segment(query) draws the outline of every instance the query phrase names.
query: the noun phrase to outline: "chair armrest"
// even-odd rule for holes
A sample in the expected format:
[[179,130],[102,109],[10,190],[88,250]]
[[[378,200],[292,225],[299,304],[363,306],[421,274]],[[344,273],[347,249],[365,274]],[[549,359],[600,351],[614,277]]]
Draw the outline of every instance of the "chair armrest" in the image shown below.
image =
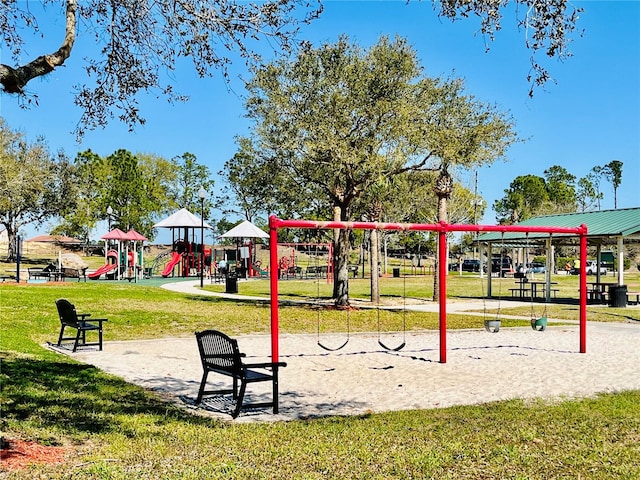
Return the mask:
[[79,321],[86,324],[90,322],[102,324],[101,323],[108,321],[106,318],[94,318],[86,320],[83,319]]
[[262,362],[264,363],[244,364],[243,365],[244,368],[272,368],[277,366],[278,367],[286,367],[288,363],[284,362]]
[[83,320],[87,317],[90,317],[91,315],[91,313],[77,313],[77,316],[82,320]]

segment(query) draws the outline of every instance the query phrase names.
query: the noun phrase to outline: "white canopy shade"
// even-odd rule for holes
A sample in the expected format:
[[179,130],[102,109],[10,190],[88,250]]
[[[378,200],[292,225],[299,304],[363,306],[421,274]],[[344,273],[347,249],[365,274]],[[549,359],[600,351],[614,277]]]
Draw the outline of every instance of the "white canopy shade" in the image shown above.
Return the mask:
[[269,238],[268,234],[250,222],[246,220],[244,221],[227,232],[221,235],[221,237],[228,238]]
[[[183,208],[175,213],[154,225],[155,228],[176,228],[180,227],[201,228],[201,219],[197,217],[187,210]],[[202,227],[210,229],[212,227],[205,222],[204,221]]]

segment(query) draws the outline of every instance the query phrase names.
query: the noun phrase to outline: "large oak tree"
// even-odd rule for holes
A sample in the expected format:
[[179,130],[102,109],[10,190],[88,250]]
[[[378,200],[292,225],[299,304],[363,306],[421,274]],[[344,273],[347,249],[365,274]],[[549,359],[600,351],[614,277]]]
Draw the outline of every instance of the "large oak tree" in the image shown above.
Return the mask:
[[[336,43],[324,45],[316,49],[307,46],[292,60],[280,59],[254,70],[254,76],[247,86],[250,95],[247,101],[248,116],[253,122],[252,136],[240,140],[241,150],[236,158],[252,165],[244,174],[259,179],[269,178],[268,189],[261,193],[273,199],[266,204],[279,205],[289,213],[305,214],[317,203],[326,211],[336,211],[339,220],[348,221],[365,217],[376,219],[381,218],[374,191],[385,192],[384,184],[395,177],[416,172],[434,170],[451,179],[449,170],[458,166],[469,167],[498,159],[514,138],[511,122],[492,106],[484,104],[465,94],[461,80],[424,77],[415,52],[403,38],[390,39],[383,37],[367,51],[351,44],[345,36]],[[348,304],[348,270],[349,232],[341,230],[335,246],[335,269],[334,296],[338,305]]]

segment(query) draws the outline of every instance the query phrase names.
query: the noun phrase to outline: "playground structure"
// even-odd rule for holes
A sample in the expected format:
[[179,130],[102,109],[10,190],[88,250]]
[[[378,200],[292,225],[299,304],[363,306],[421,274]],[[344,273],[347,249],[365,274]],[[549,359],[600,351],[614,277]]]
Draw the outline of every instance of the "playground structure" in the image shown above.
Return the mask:
[[[163,277],[177,276],[181,277],[198,276],[203,275],[206,268],[211,269],[211,248],[207,248],[204,244],[204,229],[212,229],[203,219],[197,217],[183,208],[153,226],[157,228],[171,228],[172,242],[172,248],[171,257],[161,273]],[[199,243],[197,239],[198,233],[200,237]]]
[[[108,279],[108,274],[113,271],[117,269],[120,262],[118,260],[118,252],[112,249],[105,252],[105,257],[106,261],[105,265],[101,267],[94,272],[89,274],[87,278],[94,280],[99,279],[104,274]],[[115,277],[115,273],[111,276]]]
[[[586,307],[587,299],[586,278],[587,228],[585,224],[574,228],[535,226],[501,225],[464,225],[441,222],[437,224],[412,224],[357,222],[294,220],[283,220],[271,215],[269,220],[270,236],[270,265],[278,265],[278,229],[285,228],[385,230],[400,231],[432,231],[438,233],[438,267],[436,272],[439,282],[439,313],[440,363],[446,363],[447,351],[447,246],[447,234],[451,232],[498,232],[503,234],[507,232],[531,233],[571,235],[579,237],[581,270],[579,284],[579,353],[586,353]],[[273,363],[279,360],[279,325],[278,274],[273,268],[270,273],[271,311],[271,354]],[[490,296],[491,275],[488,275]]]
[[[288,242],[278,244],[279,249],[278,274],[281,279],[296,278],[326,278],[328,283],[333,282],[333,243],[319,242],[315,243],[309,242]],[[301,251],[305,253],[306,261],[301,261],[300,256]],[[320,262],[320,256],[325,257]],[[284,248],[285,254],[281,253]]]
[[[164,277],[176,276],[180,277],[199,276],[201,268],[206,271],[209,276],[211,273],[211,263],[212,249],[200,243],[191,242],[187,242],[182,239],[179,239],[173,242],[172,247],[171,255],[161,274]],[[185,238],[189,232],[185,231]],[[178,272],[176,275],[176,267]]]
[[[86,276],[92,280],[97,280],[103,275],[108,279],[118,280],[125,279],[131,281],[137,279],[142,270],[142,266],[144,263],[144,255],[143,242],[148,239],[132,229],[125,233],[121,230],[116,228],[101,237],[105,242],[105,265]],[[112,241],[116,244],[117,248],[112,248]],[[138,250],[138,242],[140,242],[140,247]]]
[[254,239],[263,239],[268,238],[268,234],[247,220],[245,220],[220,236],[221,238],[236,239],[236,249],[234,256],[236,271],[236,276],[251,277],[264,275],[265,270],[261,269],[261,264],[257,264],[256,255],[256,243]]

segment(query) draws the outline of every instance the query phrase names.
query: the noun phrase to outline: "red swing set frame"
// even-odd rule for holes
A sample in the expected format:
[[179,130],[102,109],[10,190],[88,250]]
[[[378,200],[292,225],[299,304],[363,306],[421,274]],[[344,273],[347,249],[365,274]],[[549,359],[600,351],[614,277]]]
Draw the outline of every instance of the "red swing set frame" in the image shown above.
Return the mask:
[[[269,219],[270,243],[270,265],[278,265],[277,230],[283,228],[334,229],[349,229],[403,231],[433,231],[438,233],[438,269],[436,273],[439,277],[439,313],[440,363],[446,363],[447,355],[447,282],[447,234],[451,232],[472,232],[529,233],[560,234],[578,236],[580,241],[579,318],[579,353],[586,353],[586,318],[587,290],[586,286],[587,227],[583,224],[578,227],[559,227],[504,225],[484,225],[450,224],[443,221],[436,224],[416,224],[330,221],[295,220],[284,220],[272,215]],[[278,277],[276,269],[271,269],[270,276],[271,322],[271,354],[273,362],[277,362],[279,355],[279,336]]]

